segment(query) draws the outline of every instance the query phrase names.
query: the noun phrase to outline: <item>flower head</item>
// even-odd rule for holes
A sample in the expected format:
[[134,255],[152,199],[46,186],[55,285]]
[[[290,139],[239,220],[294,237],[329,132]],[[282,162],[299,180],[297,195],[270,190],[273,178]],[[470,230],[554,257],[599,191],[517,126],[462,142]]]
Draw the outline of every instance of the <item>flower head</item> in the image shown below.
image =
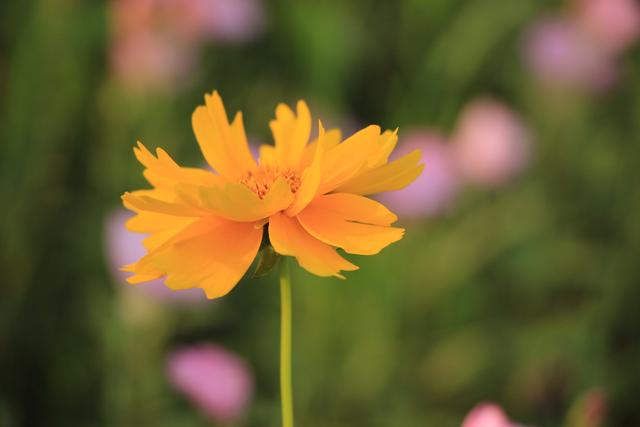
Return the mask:
[[276,109],[276,117],[270,124],[276,145],[261,145],[258,162],[251,155],[240,113],[229,123],[221,97],[215,92],[205,96],[206,105],[198,106],[192,116],[193,128],[203,155],[214,171],[181,167],[162,149],[157,149],[155,156],[140,143],[134,150],[137,158],[145,167],[144,175],[154,188],[126,193],[123,197],[124,205],[138,214],[126,224],[130,230],[150,235],[143,241],[148,253],[138,261],[124,268],[133,274],[127,281],[138,283],[166,276],[165,282],[171,289],[202,288],[209,298],[220,297],[229,292],[246,272],[260,248],[264,232],[277,254],[295,257],[302,267],[315,275],[342,277],[341,271],[357,270],[356,266],[342,257],[335,249],[340,248],[349,254],[372,255],[401,238],[405,230],[390,226],[398,218],[380,203],[366,197],[375,193],[400,189],[412,182],[422,171],[419,149],[393,162],[387,162],[397,142],[396,132],[382,130],[377,126],[369,126],[342,140],[339,130],[325,131],[320,122],[318,138],[309,143],[312,119],[306,103],[299,101],[295,112],[282,103]]
[[253,378],[249,367],[246,362],[234,354],[218,346],[211,344],[199,344],[194,346],[184,347],[173,351],[169,356],[167,362],[167,371],[168,379],[174,387],[186,396],[209,418],[223,422],[230,422],[240,417],[245,411],[253,396]]
[[608,89],[615,83],[617,71],[614,60],[584,34],[580,30],[572,21],[563,17],[552,17],[541,19],[533,24],[526,36],[524,47],[524,55],[527,66],[542,84],[551,88],[558,88],[574,90],[589,90],[597,92]]
[[460,173],[469,181],[479,186],[493,187],[505,184],[525,167],[529,161],[530,141],[529,131],[519,116],[507,106],[497,101],[490,99],[477,99],[467,105],[461,115],[452,139],[453,148]]
[[634,43],[640,36],[640,4],[634,0],[574,0],[576,8],[576,19],[581,28],[602,48],[611,53],[618,53]]
[[221,43],[237,43],[247,41],[253,38],[264,28],[265,18],[264,7],[260,0],[192,0],[188,3],[194,4],[191,8],[192,22],[199,24],[203,36]]
[[196,59],[196,47],[191,37],[184,37],[176,24],[179,14],[172,14],[170,19],[164,19],[163,4],[157,0],[115,0],[109,4],[111,39],[109,54],[111,68],[117,78],[131,89],[139,90],[158,89],[169,90],[193,69]]

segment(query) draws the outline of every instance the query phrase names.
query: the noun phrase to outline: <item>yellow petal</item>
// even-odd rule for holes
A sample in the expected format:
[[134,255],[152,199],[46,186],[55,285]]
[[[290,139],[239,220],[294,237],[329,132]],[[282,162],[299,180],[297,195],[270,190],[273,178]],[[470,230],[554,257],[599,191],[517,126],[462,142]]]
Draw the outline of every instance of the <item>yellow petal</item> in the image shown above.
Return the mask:
[[326,211],[338,215],[345,220],[367,224],[387,226],[397,221],[397,216],[390,211],[382,204],[378,202],[360,195],[344,193],[333,193],[331,194],[323,195],[316,198],[313,203],[315,209]]
[[164,275],[160,272],[159,272],[155,274],[135,274],[126,278],[127,283],[132,284],[137,284],[142,283],[161,278]]
[[308,141],[311,129],[311,116],[308,107],[304,101],[297,102],[297,116],[293,113],[289,107],[283,104],[279,104],[276,109],[276,119],[270,122],[270,126],[274,137],[276,154],[278,166],[298,170]]
[[277,165],[276,151],[273,145],[264,144],[260,146],[259,152],[260,162],[259,160],[260,165],[264,165],[274,167]]
[[137,263],[133,263],[127,265],[120,268],[120,271],[134,273],[133,275],[126,278],[126,282],[133,285],[158,279],[164,276],[164,272],[157,270],[153,271],[153,269],[147,268],[146,273],[141,273],[137,271]]
[[312,163],[305,170],[301,179],[301,185],[297,192],[293,204],[287,209],[286,214],[289,216],[295,216],[307,206],[315,197],[321,182],[321,168],[324,149],[324,145],[325,133],[321,123],[319,121],[319,137],[316,146],[316,151]]
[[163,230],[168,228],[172,228],[178,224],[190,221],[188,218],[180,217],[148,211],[137,211],[137,215],[127,220],[125,225],[128,230],[139,233],[151,233]]
[[[321,203],[317,204],[314,201],[296,217],[307,232],[323,242],[343,249],[349,253],[364,255],[371,255],[375,254],[388,245],[402,238],[404,230],[400,228],[375,225],[349,221],[349,218],[354,217],[365,219],[363,213],[371,213],[368,208],[354,214],[347,214],[343,211],[327,209]],[[381,221],[380,216],[376,214],[367,221],[372,222]]]
[[255,257],[262,239],[262,229],[256,229],[251,223],[241,223],[211,218],[203,218],[139,261],[134,267],[139,280],[145,277],[151,277],[159,272],[166,276],[165,284],[175,290],[197,287],[202,287],[209,298],[223,296],[231,290],[244,274]]
[[239,175],[255,167],[255,162],[251,155],[243,128],[241,115],[237,115],[232,128],[229,124],[222,100],[216,91],[212,94],[205,96],[206,106],[198,106],[192,116],[192,125],[197,141],[206,160],[217,172],[231,180],[235,180]]
[[159,247],[165,243],[187,227],[191,225],[197,219],[189,219],[181,224],[177,224],[173,227],[162,230],[152,233],[147,237],[143,239],[143,245],[149,252]]
[[257,221],[270,216],[275,213],[285,209],[293,202],[294,196],[287,181],[280,176],[272,185],[268,193],[261,199],[245,185],[238,183],[228,183],[221,187],[201,188],[200,194],[203,201],[208,208],[225,218],[237,221]]
[[205,233],[209,231],[215,224],[219,224],[223,220],[213,218],[202,218],[195,220],[190,224],[167,238],[162,244],[155,247],[146,255],[135,263],[126,266],[121,269],[124,271],[137,273],[135,275],[127,278],[128,282],[133,284],[155,279],[160,277],[166,275],[165,271],[156,266],[151,262],[152,256],[160,251],[165,250],[177,242],[190,239]]
[[243,116],[241,111],[238,111],[235,116],[233,121],[231,124],[231,130],[233,142],[235,145],[235,155],[237,158],[239,164],[247,170],[253,170],[256,166],[256,162],[250,149],[243,122]]
[[278,212],[269,219],[269,238],[276,252],[283,255],[296,257],[299,264],[308,271],[319,276],[334,276],[341,277],[340,270],[352,271],[358,268],[340,256],[335,249],[326,244],[321,242],[305,231],[295,218],[291,218]]
[[341,184],[354,176],[362,169],[370,155],[376,148],[376,143],[380,135],[380,127],[372,125],[359,131],[326,153],[325,159],[322,166],[322,182],[318,193],[323,194],[333,190]]
[[[341,139],[341,131],[338,129],[331,129],[326,131],[324,135],[324,140],[323,144],[325,152],[332,149],[340,143]],[[318,138],[317,138],[307,145],[301,163],[301,167],[306,167],[311,164],[315,156],[316,152],[316,147],[318,142]]]
[[137,211],[149,211],[168,215],[186,217],[197,217],[207,213],[207,212],[196,208],[178,201],[168,201],[149,196],[150,190],[140,190],[129,193],[125,193],[122,197],[125,206]]
[[182,229],[192,223],[196,219],[188,217],[176,216],[158,213],[156,212],[139,210],[135,216],[126,222],[126,228],[132,232],[145,233],[150,233],[143,241],[144,246],[149,250],[157,247],[176,234]]
[[134,149],[134,153],[139,162],[145,166],[144,175],[151,184],[161,190],[170,191],[176,182],[180,182],[203,185],[213,185],[220,180],[212,173],[208,171],[200,169],[180,167],[162,148],[156,148],[156,157],[139,141]]
[[414,181],[422,172],[424,165],[420,164],[421,154],[419,150],[416,150],[411,153],[399,159],[392,162],[364,172],[345,182],[335,189],[336,192],[352,193],[366,195],[382,192],[402,189]]
[[173,200],[179,202],[196,210],[202,212],[211,213],[211,210],[201,198],[201,188],[212,188],[227,185],[223,183],[213,186],[207,186],[187,184],[178,183],[174,185],[173,192],[174,193]]
[[238,169],[232,162],[226,149],[227,142],[223,137],[221,132],[212,119],[208,110],[205,106],[198,106],[192,116],[192,126],[197,140],[204,157],[210,166],[218,173],[231,179],[235,179],[235,174],[240,173]]
[[386,130],[380,137],[377,144],[377,149],[367,161],[367,168],[374,168],[386,164],[390,155],[394,149],[397,144],[398,139],[397,134],[397,129],[393,131]]

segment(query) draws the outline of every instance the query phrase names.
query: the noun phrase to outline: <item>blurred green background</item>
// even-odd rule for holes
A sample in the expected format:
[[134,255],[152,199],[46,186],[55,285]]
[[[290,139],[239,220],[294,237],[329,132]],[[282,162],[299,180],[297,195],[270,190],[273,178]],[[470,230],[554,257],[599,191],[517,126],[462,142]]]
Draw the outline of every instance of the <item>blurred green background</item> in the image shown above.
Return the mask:
[[[203,161],[191,132],[190,115],[206,91],[220,90],[230,112],[243,109],[247,131],[257,140],[271,142],[267,124],[277,103],[307,99],[316,118],[351,129],[370,123],[405,130],[429,127],[449,135],[466,103],[480,96],[493,96],[522,116],[533,136],[531,162],[519,176],[495,190],[464,186],[453,205],[440,215],[399,220],[407,229],[406,238],[374,257],[350,257],[362,268],[345,281],[316,278],[296,268],[294,276],[294,385],[297,423],[301,426],[457,426],[477,402],[493,400],[524,425],[582,427],[566,415],[587,390],[602,389],[608,398],[605,426],[639,427],[640,355],[640,172],[640,52],[636,44],[616,53],[617,78],[606,90],[542,88],[523,58],[523,38],[532,22],[544,15],[572,13],[568,2],[530,0],[264,1],[254,35],[236,40],[184,37],[178,52],[190,51],[190,66],[152,82],[138,63],[131,67],[142,74],[132,83],[113,63],[113,46],[118,37],[112,2],[69,0],[0,1],[0,272],[0,426],[217,426],[172,388],[165,374],[166,355],[179,344],[215,342],[245,359],[255,375],[255,396],[236,426],[273,426],[279,423],[278,364],[279,299],[276,273],[260,279],[245,278],[225,299],[192,306],[131,294],[113,273],[105,246],[105,221],[124,191],[146,187],[131,149],[138,138],[150,147],[163,147],[181,163],[198,167]],[[160,60],[148,73],[169,67]]]

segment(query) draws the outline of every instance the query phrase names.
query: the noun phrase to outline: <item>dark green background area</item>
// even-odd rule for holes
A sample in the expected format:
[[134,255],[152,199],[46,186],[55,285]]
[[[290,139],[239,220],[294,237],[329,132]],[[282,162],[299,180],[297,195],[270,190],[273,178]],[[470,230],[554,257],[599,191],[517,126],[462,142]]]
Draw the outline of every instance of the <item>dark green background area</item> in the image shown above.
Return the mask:
[[265,2],[269,23],[261,37],[243,46],[204,46],[200,65],[186,86],[173,94],[132,94],[111,79],[108,64],[108,3],[76,0],[1,1],[0,7],[0,426],[204,426],[208,423],[168,385],[164,371],[165,355],[179,343],[216,341],[245,357],[256,372],[256,397],[242,426],[279,425],[278,364],[278,288],[275,273],[260,279],[246,279],[225,299],[195,308],[132,304],[109,273],[104,247],[104,218],[119,205],[120,193],[146,185],[130,148],[139,137],[150,147],[162,146],[184,165],[203,163],[190,128],[190,115],[206,91],[219,89],[230,112],[242,108],[248,133],[269,142],[268,123],[277,102],[306,98],[315,114],[402,129],[431,126],[450,132],[463,106],[478,95],[494,95],[521,113],[535,134],[534,161],[520,179],[497,191],[464,190],[450,214],[421,222],[406,222],[407,237],[375,257],[351,257],[362,268],[344,280],[316,278],[296,268],[294,276],[294,383],[297,425],[306,427],[347,426],[455,427],[478,401],[498,401],[516,421],[542,427],[581,427],[564,424],[566,412],[590,387],[603,387],[609,398],[608,427],[639,426],[640,354],[640,57],[636,46],[620,57],[621,82],[607,94],[557,98],[539,91],[521,61],[521,40],[529,22],[562,6],[560,2],[528,0],[280,1]]

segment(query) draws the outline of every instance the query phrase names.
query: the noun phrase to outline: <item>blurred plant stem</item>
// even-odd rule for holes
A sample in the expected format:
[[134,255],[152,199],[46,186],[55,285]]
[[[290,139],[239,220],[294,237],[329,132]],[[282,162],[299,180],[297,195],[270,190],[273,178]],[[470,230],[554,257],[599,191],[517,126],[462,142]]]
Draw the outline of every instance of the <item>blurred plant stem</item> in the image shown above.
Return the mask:
[[291,285],[289,261],[286,256],[282,258],[280,269],[281,313],[280,359],[280,376],[282,415],[282,423],[283,427],[293,427],[293,400],[292,396],[291,351],[292,319],[291,321]]

